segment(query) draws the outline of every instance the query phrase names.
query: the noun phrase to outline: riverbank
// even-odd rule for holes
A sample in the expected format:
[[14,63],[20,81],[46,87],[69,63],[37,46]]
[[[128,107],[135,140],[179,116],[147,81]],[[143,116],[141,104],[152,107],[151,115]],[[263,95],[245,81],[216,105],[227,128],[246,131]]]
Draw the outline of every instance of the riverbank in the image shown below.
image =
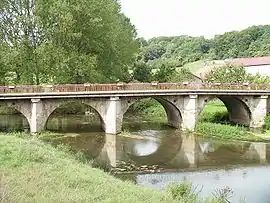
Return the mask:
[[[91,167],[90,163],[82,162],[78,155],[72,153],[65,148],[60,146],[56,148],[36,138],[23,133],[19,134],[2,134],[0,136],[0,175],[1,179],[0,192],[0,201],[3,202],[178,202],[193,203],[198,202],[198,197],[194,192],[190,184],[184,184],[171,186],[167,192],[144,188],[137,186],[130,182],[123,181],[107,174],[101,170]],[[210,202],[223,202],[225,201],[215,199]]]

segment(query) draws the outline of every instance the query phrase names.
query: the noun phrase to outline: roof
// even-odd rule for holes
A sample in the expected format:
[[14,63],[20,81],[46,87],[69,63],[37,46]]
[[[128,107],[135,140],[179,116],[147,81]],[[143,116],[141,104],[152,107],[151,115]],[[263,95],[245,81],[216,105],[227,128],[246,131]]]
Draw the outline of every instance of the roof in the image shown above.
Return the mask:
[[249,66],[255,66],[266,65],[270,65],[270,56],[266,56],[264,57],[247,58],[239,58],[228,60],[231,64],[236,65],[242,65],[246,67]]

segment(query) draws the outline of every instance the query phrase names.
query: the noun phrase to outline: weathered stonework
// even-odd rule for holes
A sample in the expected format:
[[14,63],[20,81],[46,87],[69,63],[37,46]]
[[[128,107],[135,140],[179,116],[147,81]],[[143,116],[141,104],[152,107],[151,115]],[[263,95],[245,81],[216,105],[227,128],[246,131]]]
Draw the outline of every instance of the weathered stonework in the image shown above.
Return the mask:
[[[127,96],[127,97],[92,98],[87,98],[45,99],[32,99],[10,100],[3,100],[0,102],[5,103],[9,106],[14,108],[23,114],[29,122],[31,133],[35,134],[44,130],[48,119],[52,112],[59,107],[70,102],[80,102],[92,107],[99,115],[105,132],[109,134],[116,134],[121,131],[124,114],[133,103],[146,97]],[[156,99],[164,108],[167,115],[169,125],[175,128],[181,128],[185,130],[194,130],[200,113],[206,104],[211,100],[216,97],[214,96],[191,94],[190,95],[168,96],[157,96],[152,98]],[[267,113],[268,96],[230,96],[225,95],[218,97],[225,105],[227,107],[231,121],[235,123],[242,124],[254,128],[261,128],[264,124],[264,118]]]

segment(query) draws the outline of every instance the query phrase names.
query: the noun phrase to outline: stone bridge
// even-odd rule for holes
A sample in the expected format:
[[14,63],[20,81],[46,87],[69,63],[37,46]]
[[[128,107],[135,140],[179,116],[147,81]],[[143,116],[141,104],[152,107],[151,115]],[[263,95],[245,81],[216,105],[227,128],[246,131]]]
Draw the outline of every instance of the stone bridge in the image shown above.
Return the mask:
[[69,85],[19,86],[4,86],[0,87],[0,103],[4,103],[22,113],[26,118],[29,123],[31,133],[37,133],[45,129],[46,124],[49,117],[57,108],[70,102],[79,102],[87,105],[93,108],[99,115],[105,132],[111,134],[116,134],[121,131],[123,116],[130,106],[139,100],[145,98],[152,98],[158,101],[164,108],[166,112],[168,120],[168,125],[177,128],[181,128],[185,130],[194,130],[199,114],[207,103],[211,100],[217,98],[221,100],[228,109],[230,121],[239,124],[245,125],[251,128],[261,128],[264,124],[264,119],[268,110],[268,96],[270,93],[270,85],[238,84],[200,84],[178,83],[141,83],[127,84],[120,83],[116,84],[91,84]]

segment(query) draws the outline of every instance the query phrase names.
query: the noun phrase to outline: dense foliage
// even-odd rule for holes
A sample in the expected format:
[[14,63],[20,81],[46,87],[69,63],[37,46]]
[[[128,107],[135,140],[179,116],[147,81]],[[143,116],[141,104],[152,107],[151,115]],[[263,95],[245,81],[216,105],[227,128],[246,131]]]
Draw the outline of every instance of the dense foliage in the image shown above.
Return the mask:
[[128,68],[134,58],[134,54],[138,52],[139,44],[135,39],[136,35],[135,29],[128,20],[120,11],[120,6],[118,0],[79,0],[75,1],[61,0],[0,0],[0,69],[1,77],[0,82],[36,84],[45,83],[74,83],[97,82],[106,82],[120,80],[127,80],[129,77]]
[[[183,74],[179,74],[175,77],[175,74],[177,74],[176,67],[181,67],[188,63],[194,62],[200,60],[218,60],[232,58],[263,56],[270,55],[270,25],[266,25],[264,26],[253,26],[241,31],[234,31],[226,33],[222,35],[218,35],[211,39],[206,39],[202,37],[179,36],[173,37],[159,37],[151,39],[148,42],[141,39],[141,52],[138,57],[138,61],[134,67],[135,79],[145,81],[150,79],[155,80],[165,80],[170,81],[171,76],[175,78],[179,81],[183,81]],[[171,68],[165,79],[162,75],[150,74],[151,72],[159,71],[163,72],[164,68],[168,69],[169,66]],[[148,76],[142,80],[143,71],[142,68]],[[237,74],[241,74],[241,68]],[[153,76],[149,78],[149,74]]]

